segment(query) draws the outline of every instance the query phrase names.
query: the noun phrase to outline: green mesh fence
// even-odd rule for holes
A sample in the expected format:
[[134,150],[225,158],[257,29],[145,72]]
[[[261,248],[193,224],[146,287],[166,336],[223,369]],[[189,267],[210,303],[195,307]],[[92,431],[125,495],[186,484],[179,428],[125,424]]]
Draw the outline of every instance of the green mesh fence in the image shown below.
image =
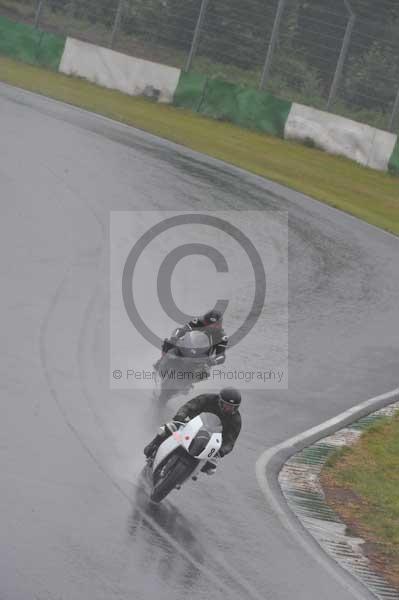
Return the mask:
[[395,175],[399,175],[399,137],[398,137],[395,148],[389,162],[389,171]]
[[207,81],[206,76],[196,73],[186,73],[182,72],[179,81],[177,88],[174,95],[174,104],[177,106],[197,111],[202,100],[204,91]]
[[52,68],[57,70],[61,59],[65,44],[65,38],[41,31],[28,24],[17,23],[0,16],[0,54],[8,56],[27,63],[39,65]]
[[287,101],[276,98],[270,94],[254,89],[215,79],[208,79],[204,76],[196,74],[182,73],[174,100],[175,105],[190,108],[202,114],[216,119],[229,121],[244,127],[283,137],[285,124],[287,120],[292,103]]

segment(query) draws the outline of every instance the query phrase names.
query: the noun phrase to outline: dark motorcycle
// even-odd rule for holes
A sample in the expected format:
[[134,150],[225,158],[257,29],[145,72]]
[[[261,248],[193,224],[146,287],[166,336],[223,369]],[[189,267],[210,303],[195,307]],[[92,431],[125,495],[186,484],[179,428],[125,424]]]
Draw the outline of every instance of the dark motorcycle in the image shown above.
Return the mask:
[[157,370],[157,383],[159,387],[159,400],[165,402],[177,394],[186,394],[192,389],[193,385],[209,377],[209,355],[211,348],[210,340],[207,334],[199,331],[189,331],[176,341],[175,346],[166,353],[162,358]]

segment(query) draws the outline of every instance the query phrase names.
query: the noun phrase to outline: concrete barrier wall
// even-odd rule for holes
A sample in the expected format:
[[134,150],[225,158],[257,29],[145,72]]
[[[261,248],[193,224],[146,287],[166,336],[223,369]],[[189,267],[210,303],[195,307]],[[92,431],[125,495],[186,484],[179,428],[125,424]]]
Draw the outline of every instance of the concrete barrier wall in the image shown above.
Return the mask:
[[311,140],[317,147],[329,153],[341,155],[356,161],[361,164],[377,170],[387,171],[389,163],[395,147],[397,139],[396,135],[335,115],[317,110],[309,107],[294,103],[286,122],[284,135],[285,139],[301,141]]
[[104,87],[118,90],[129,95],[143,95],[157,98],[161,102],[171,103],[179,80],[181,71],[175,68],[128,56],[115,51],[97,46],[68,37],[66,43],[59,70],[63,73],[82,77]]

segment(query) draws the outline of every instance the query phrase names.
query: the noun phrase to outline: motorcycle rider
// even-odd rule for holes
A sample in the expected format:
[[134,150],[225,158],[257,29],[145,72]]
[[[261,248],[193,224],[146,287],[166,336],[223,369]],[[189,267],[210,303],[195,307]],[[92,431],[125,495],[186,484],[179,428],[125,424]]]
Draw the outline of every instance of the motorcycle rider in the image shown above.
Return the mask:
[[185,335],[189,331],[194,330],[198,330],[207,334],[210,342],[210,346],[208,363],[206,369],[205,376],[209,376],[209,366],[220,365],[225,362],[225,355],[228,339],[222,326],[223,316],[220,311],[214,309],[209,311],[201,318],[194,318],[183,326],[176,329],[169,339],[165,339],[162,345],[162,356],[154,365],[154,369],[158,370],[160,364],[163,356],[170,350],[176,346],[177,340]]
[[[212,413],[218,416],[222,424],[223,429],[222,434],[223,443],[217,456],[222,457],[231,452],[240,433],[242,422],[239,410],[241,403],[241,395],[240,391],[234,388],[228,387],[222,389],[218,394],[212,393],[198,395],[187,402],[182,406],[174,416],[173,421],[162,426],[155,437],[144,449],[145,456],[149,459],[154,457],[161,443],[175,431],[177,430],[179,425],[175,421],[180,423],[189,421],[196,416],[205,412]],[[209,474],[213,474],[216,468],[216,464],[208,461],[201,470]]]

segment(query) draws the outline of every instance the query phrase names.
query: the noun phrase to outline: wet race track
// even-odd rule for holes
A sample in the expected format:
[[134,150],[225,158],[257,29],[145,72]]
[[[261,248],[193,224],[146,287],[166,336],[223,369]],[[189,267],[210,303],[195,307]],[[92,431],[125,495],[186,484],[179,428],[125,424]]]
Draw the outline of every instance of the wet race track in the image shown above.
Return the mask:
[[[398,239],[289,190],[116,123],[12,88],[0,86],[2,336],[1,365],[2,411],[0,423],[0,600],[74,600],[224,598],[302,600],[316,598],[345,600],[354,597],[316,563],[282,527],[266,503],[256,481],[254,464],[262,451],[366,399],[397,387],[399,264]],[[186,487],[159,506],[150,506],[137,477],[143,464],[142,447],[155,430],[150,398],[139,401],[128,391],[109,389],[109,215],[111,210],[245,210],[289,210],[289,391],[250,391],[242,409],[244,428],[233,456],[226,459],[216,476]]]

